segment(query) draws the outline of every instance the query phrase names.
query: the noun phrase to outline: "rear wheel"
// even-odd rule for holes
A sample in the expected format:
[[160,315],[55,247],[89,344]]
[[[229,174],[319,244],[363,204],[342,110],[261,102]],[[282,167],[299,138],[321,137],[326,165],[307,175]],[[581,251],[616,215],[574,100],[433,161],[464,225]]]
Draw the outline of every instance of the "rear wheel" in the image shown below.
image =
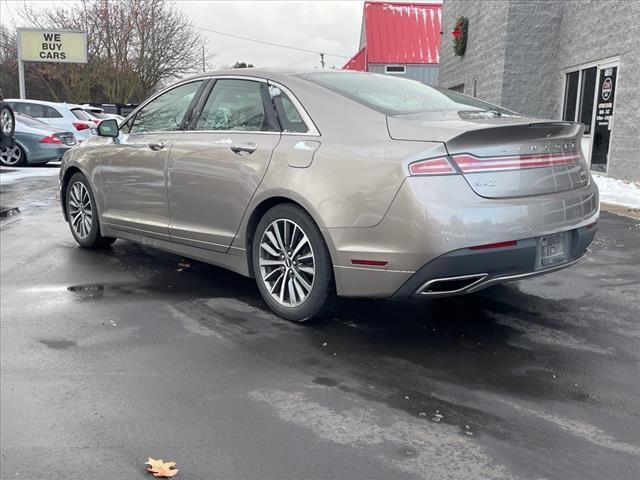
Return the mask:
[[27,160],[24,152],[18,144],[14,144],[13,146],[9,147],[0,148],[0,162],[3,166],[12,167],[17,167],[24,166]]
[[65,200],[68,220],[71,232],[77,243],[86,248],[103,248],[112,244],[117,239],[110,237],[103,237],[100,232],[99,222],[95,199],[91,190],[89,183],[83,173],[77,172],[70,179],[67,187]]
[[337,299],[334,283],[331,259],[326,245],[319,229],[311,217],[300,207],[289,204],[280,204],[267,211],[258,224],[252,243],[252,258],[257,285],[265,301],[273,311],[282,317],[292,321],[301,322],[329,313],[337,306]]

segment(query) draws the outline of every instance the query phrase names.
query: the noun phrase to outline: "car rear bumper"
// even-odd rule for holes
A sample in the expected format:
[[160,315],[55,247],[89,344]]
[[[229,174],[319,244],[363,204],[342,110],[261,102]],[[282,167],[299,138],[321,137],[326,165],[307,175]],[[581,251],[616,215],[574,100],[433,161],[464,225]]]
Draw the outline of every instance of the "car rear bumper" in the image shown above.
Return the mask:
[[495,284],[522,279],[547,273],[571,266],[584,256],[596,233],[596,224],[569,230],[569,248],[566,261],[546,268],[536,266],[538,248],[536,238],[519,240],[516,245],[497,248],[489,250],[477,250],[463,249],[447,253],[429,262],[418,270],[395,292],[394,297],[407,297],[415,295],[430,297],[443,297],[475,292]]
[[17,143],[22,147],[26,154],[27,162],[29,164],[39,164],[44,163],[62,158],[65,152],[72,148],[71,146],[57,144],[41,143],[31,137],[23,137],[17,139]]
[[[554,194],[510,199],[486,199],[474,193],[460,175],[427,178],[407,178],[382,221],[373,228],[322,229],[332,255],[337,290],[339,295],[389,298],[416,295],[425,283],[442,278],[476,275],[475,282],[452,294],[466,293],[519,276],[539,275],[548,271],[535,268],[535,246],[537,237],[571,230],[571,247],[565,264],[553,267],[557,269],[568,266],[582,256],[595,235],[593,226],[599,215],[598,192],[594,182],[582,188]],[[518,245],[489,250],[469,250],[469,247],[516,240]],[[384,266],[361,267],[353,264],[354,258],[386,262]]]

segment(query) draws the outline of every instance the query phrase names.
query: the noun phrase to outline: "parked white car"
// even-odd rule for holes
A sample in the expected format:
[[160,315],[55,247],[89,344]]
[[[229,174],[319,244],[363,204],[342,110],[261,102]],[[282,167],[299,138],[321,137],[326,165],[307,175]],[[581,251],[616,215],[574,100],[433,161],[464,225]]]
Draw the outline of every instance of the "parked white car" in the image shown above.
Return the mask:
[[102,120],[112,118],[117,120],[119,125],[124,119],[121,115],[106,113],[102,108],[85,104],[81,105],[83,110],[87,113],[96,124],[99,124]]
[[50,126],[64,131],[73,132],[78,142],[85,140],[92,136],[92,129],[96,128],[96,124],[80,105],[25,99],[6,99],[5,101],[17,112],[38,119]]

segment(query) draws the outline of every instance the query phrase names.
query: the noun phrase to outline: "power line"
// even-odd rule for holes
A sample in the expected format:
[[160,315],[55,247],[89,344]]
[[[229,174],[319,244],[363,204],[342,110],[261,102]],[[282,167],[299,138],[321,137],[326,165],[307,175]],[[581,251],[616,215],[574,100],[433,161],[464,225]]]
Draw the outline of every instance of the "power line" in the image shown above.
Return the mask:
[[305,62],[309,61],[313,59],[317,58],[318,54],[317,52],[312,53],[314,54],[304,56],[299,59],[287,63],[288,68],[289,67],[293,67]]
[[210,29],[202,27],[196,27],[201,30],[212,33],[230,37],[247,41],[249,41],[266,45],[300,51],[304,52],[336,57],[345,58],[347,59],[351,57],[345,55],[326,52],[322,52],[318,50],[307,49],[286,45],[250,38],[228,33]]

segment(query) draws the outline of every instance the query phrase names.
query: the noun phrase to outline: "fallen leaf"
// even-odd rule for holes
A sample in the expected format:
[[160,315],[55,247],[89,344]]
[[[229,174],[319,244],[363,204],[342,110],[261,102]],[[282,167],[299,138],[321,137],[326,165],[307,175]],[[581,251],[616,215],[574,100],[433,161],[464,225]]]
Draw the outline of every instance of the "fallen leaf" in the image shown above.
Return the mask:
[[150,457],[149,458],[145,465],[150,465],[147,467],[147,471],[153,474],[154,477],[161,477],[168,478],[173,477],[177,474],[179,470],[175,469],[176,463],[174,462],[167,462],[165,463],[162,459],[156,460]]
[[190,263],[183,260],[181,260],[178,265],[177,271],[180,272],[181,272],[191,267],[191,265]]

